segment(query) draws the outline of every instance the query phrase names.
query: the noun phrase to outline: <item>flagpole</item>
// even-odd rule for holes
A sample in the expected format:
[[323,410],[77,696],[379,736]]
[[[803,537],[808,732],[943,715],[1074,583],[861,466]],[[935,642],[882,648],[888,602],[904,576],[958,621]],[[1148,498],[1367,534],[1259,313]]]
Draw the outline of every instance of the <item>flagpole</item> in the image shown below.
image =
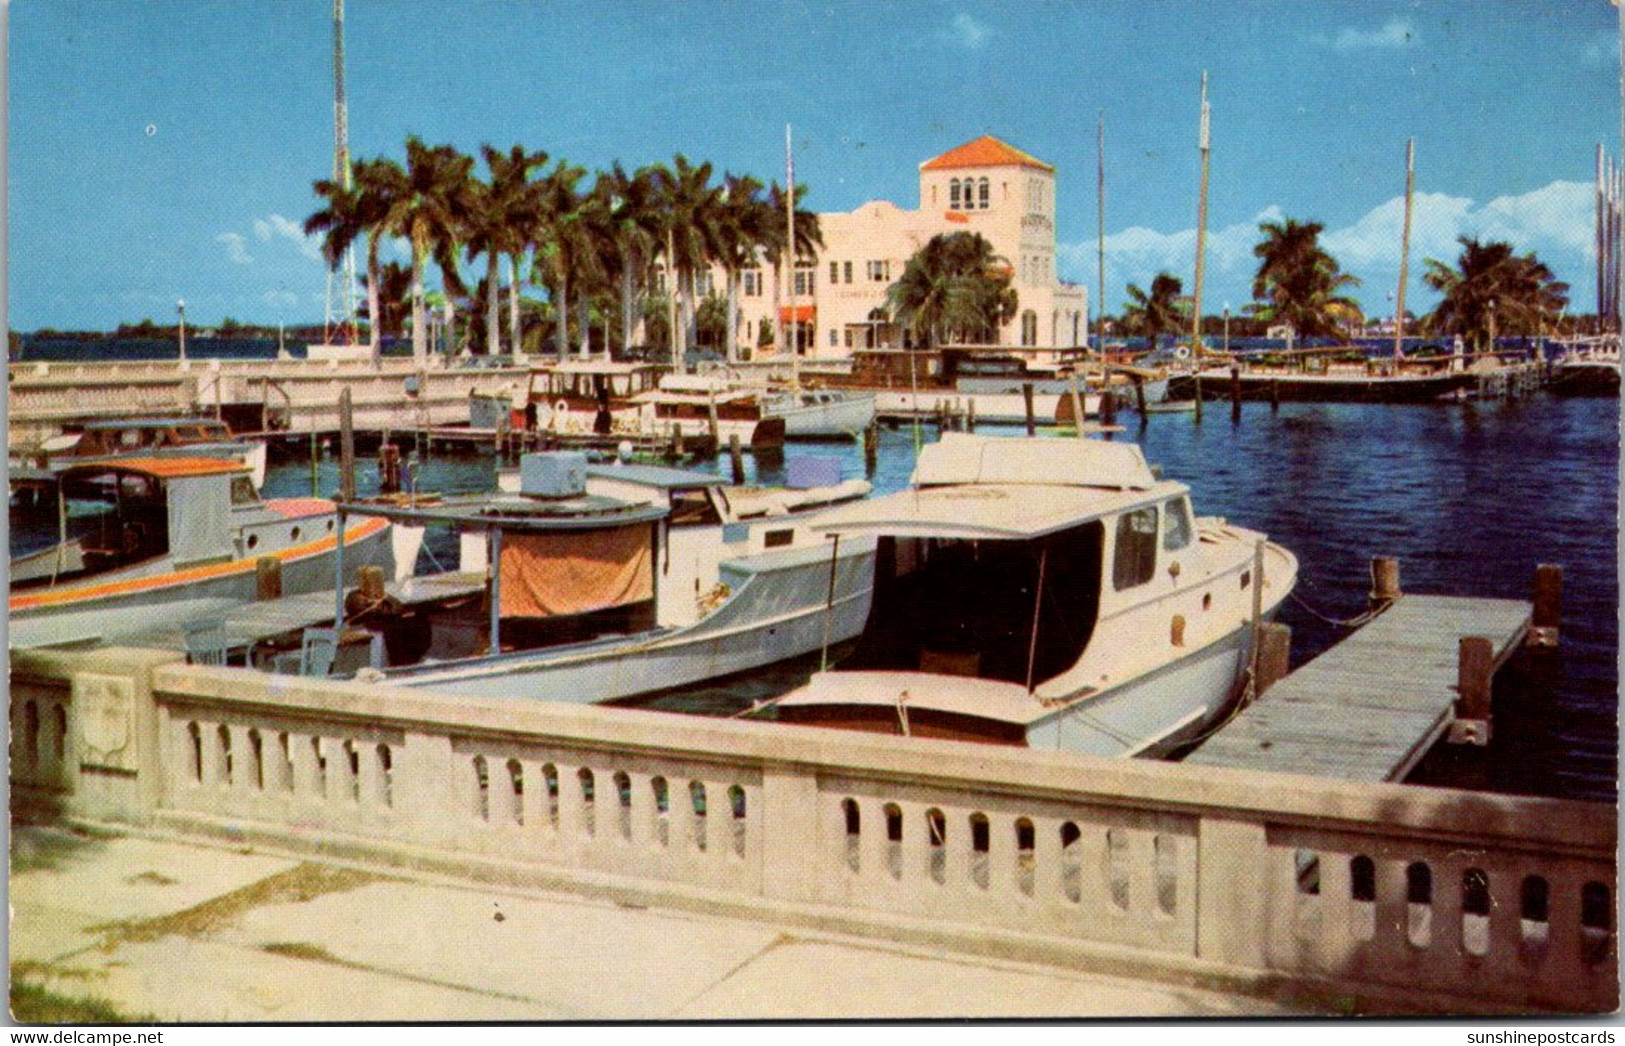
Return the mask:
[[1098,350],[1104,359],[1106,342],[1105,319],[1105,285],[1104,281],[1105,225],[1104,214],[1105,192],[1103,141],[1103,110],[1097,124],[1097,157],[1098,277],[1097,317],[1098,325]]
[[797,272],[795,230],[795,199],[796,195],[791,126],[788,122],[785,131],[787,192],[786,200],[788,271],[788,293],[790,320],[788,328],[792,369],[792,385],[799,390],[799,334],[796,309],[796,282]]
[[1204,279],[1210,151],[1210,109],[1207,97],[1207,72],[1202,73],[1199,145],[1201,160],[1201,174],[1196,248],[1195,279],[1192,325],[1192,357],[1195,398],[1195,419],[1200,421],[1202,410],[1201,375],[1203,350],[1201,335],[1203,283]]

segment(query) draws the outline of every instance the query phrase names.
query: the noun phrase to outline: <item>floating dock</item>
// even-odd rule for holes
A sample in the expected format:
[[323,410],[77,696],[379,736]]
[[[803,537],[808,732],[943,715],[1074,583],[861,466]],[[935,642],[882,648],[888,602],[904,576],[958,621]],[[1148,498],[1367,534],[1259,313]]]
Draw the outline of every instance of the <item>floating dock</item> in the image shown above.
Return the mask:
[[1271,687],[1185,758],[1185,764],[1285,772],[1364,782],[1400,781],[1456,719],[1462,640],[1471,636],[1489,639],[1491,675],[1522,646],[1531,624],[1533,607],[1526,601],[1413,595],[1404,595],[1373,621]]

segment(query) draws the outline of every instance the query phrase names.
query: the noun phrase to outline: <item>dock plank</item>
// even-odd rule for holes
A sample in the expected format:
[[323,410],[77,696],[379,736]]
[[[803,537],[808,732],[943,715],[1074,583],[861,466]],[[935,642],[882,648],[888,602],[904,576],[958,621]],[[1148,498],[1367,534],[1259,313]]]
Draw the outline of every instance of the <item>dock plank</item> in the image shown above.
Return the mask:
[[1361,781],[1399,780],[1453,719],[1459,640],[1467,636],[1489,637],[1499,665],[1519,647],[1530,625],[1531,605],[1525,601],[1407,595],[1351,636],[1293,672],[1223,726],[1184,759],[1187,764],[1269,770]]

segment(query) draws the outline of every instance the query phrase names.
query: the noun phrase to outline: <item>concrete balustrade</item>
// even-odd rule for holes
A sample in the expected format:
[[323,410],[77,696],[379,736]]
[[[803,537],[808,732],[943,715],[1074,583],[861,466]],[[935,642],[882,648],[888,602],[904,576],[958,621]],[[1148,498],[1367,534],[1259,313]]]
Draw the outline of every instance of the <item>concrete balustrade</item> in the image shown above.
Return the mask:
[[[287,678],[165,662],[152,653],[15,653],[12,773],[17,788],[49,791],[79,817],[134,822],[638,899],[1156,976],[1359,999],[1368,1008],[1612,1010],[1617,998],[1613,810],[1595,805],[1133,761],[1110,762],[1043,752],[539,702],[458,700],[373,685]],[[119,734],[109,723],[122,714],[155,726],[131,767],[115,774],[91,739]]]

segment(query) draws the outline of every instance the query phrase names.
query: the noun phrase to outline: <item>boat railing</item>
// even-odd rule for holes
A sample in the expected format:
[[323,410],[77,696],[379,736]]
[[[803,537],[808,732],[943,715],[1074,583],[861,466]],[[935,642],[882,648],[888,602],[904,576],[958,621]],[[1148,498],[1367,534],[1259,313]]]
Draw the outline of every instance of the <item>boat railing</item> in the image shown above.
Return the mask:
[[1608,806],[1129,760],[527,700],[454,699],[378,683],[269,676],[240,669],[186,665],[154,651],[16,651],[11,699],[13,789],[49,796],[78,819],[151,825],[170,831],[584,893],[594,898],[700,909],[939,947],[1108,969],[1115,973],[1334,1001],[1352,996],[1376,1009],[1611,1011],[1617,1004],[1615,889],[1616,819]]

